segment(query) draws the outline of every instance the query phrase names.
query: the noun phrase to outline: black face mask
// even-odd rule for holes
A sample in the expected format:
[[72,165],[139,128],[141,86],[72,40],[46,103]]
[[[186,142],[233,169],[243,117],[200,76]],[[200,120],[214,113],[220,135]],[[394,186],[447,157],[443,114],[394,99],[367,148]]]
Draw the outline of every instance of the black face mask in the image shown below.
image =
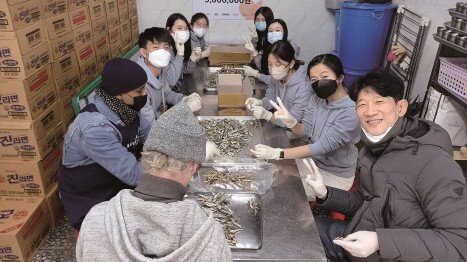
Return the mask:
[[135,111],[139,112],[145,105],[147,101],[147,95],[142,95],[144,96],[139,96],[133,97],[133,105],[128,105],[129,107]]
[[318,97],[324,99],[328,98],[330,96],[335,93],[338,87],[337,81],[336,80],[328,79],[321,79],[323,80],[318,80],[312,83],[312,87]]

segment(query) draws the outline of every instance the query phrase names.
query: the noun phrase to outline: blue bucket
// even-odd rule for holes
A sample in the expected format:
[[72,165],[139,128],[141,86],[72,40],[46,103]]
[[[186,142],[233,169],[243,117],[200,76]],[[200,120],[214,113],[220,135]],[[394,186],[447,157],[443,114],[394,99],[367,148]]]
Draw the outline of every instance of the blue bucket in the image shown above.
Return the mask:
[[348,91],[349,90],[350,90],[352,86],[353,83],[361,77],[365,76],[367,73],[371,71],[372,70],[366,71],[355,71],[344,67],[344,85]]
[[365,73],[380,66],[381,61],[394,11],[398,6],[394,4],[374,4],[351,2],[345,2],[341,4],[339,27],[339,39],[338,52],[344,67],[355,72]]

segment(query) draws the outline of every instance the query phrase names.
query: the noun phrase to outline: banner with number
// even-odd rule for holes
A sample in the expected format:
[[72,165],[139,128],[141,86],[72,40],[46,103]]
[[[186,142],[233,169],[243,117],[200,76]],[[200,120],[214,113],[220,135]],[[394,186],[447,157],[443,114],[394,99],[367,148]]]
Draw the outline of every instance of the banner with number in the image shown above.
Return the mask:
[[258,8],[262,6],[262,0],[193,0],[193,14],[200,12],[206,14],[209,19],[226,20],[244,20],[242,19],[250,20],[254,20],[254,14]]

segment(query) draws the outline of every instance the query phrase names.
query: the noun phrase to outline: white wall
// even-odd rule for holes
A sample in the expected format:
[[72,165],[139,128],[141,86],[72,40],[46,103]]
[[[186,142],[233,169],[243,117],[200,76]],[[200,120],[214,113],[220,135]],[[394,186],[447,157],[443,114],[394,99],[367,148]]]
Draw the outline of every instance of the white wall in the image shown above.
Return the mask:
[[[297,44],[301,49],[300,59],[306,62],[310,61],[315,55],[332,51],[334,48],[334,29],[335,25],[334,16],[324,7],[324,0],[263,0],[263,6],[268,6],[273,10],[275,17],[283,19],[287,24],[289,32],[289,39]],[[146,28],[155,26],[164,27],[168,16],[175,12],[181,13],[190,21],[192,14],[192,0],[137,0],[137,5],[139,17],[139,28],[140,32]],[[253,26],[253,20],[211,20],[207,37],[208,43],[220,44],[243,43],[243,37],[249,34],[248,27]],[[251,0],[256,2],[259,0]]]
[[[299,58],[307,62],[316,55],[334,50],[334,31],[335,23],[333,14],[324,7],[324,0],[264,0],[262,5],[271,7],[276,17],[281,18],[286,22],[289,30],[289,38],[301,47],[301,54]],[[412,97],[420,94],[422,98],[428,83],[438,45],[432,36],[437,27],[451,19],[446,9],[454,7],[458,0],[393,0],[397,4],[404,4],[408,8],[422,16],[428,17],[430,22],[413,88]],[[179,12],[183,14],[190,20],[192,13],[192,0],[137,0],[139,19],[139,26],[140,32],[148,27],[157,26],[164,27],[167,17],[174,12]],[[253,21],[241,20],[219,20],[210,22],[210,28],[207,38],[209,43],[241,43],[244,36],[249,34],[248,27],[253,25]],[[251,0],[256,2],[259,0]]]

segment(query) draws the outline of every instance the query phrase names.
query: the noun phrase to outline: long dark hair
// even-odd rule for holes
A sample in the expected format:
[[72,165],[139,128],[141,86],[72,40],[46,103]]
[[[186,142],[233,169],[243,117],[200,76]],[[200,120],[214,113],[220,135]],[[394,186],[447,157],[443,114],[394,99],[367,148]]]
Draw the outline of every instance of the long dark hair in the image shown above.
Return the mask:
[[[261,59],[261,70],[260,70],[262,74],[269,74],[268,67],[268,58],[269,52],[270,54],[271,45],[267,39],[267,34],[266,37],[266,41],[264,44],[263,49],[263,53]],[[288,29],[286,23],[281,19],[273,19],[267,26],[266,32],[268,32],[269,26],[274,23],[278,23],[282,26],[284,31],[282,40],[287,41],[288,35]]]
[[314,66],[319,64],[323,64],[330,68],[336,76],[338,78],[342,75],[344,75],[344,69],[341,60],[336,56],[332,54],[320,54],[322,55],[315,56],[309,63],[307,69],[307,74],[310,78],[310,69]]
[[206,19],[208,28],[209,26],[209,20],[207,16],[203,13],[198,13],[194,14],[191,18],[190,26],[194,26],[194,23],[198,20],[203,18]]
[[[263,6],[258,9],[255,13],[254,20],[255,21],[257,16],[260,14],[264,17],[267,25],[274,19],[274,15],[272,9],[266,6]],[[256,31],[258,35],[258,42],[255,49],[259,51],[263,49],[263,46],[266,41],[267,43],[266,35],[267,37],[267,28],[266,26],[266,31],[262,32],[256,29]]]
[[289,41],[282,40],[278,40],[280,41],[275,42],[271,47],[269,54],[272,54],[280,59],[290,63],[290,62],[295,61],[295,63],[293,67],[293,69],[297,70],[304,63],[301,61],[296,59],[295,56],[295,51],[293,47]]
[[[190,35],[192,30],[191,29],[190,24],[188,21],[182,14],[178,13],[172,13],[168,18],[166,24],[166,28],[171,29],[174,25],[176,20],[180,20],[179,19],[184,21],[188,27]],[[186,62],[190,58],[192,50],[191,47],[191,42],[189,38],[188,40],[184,45],[185,48],[184,53],[184,61]],[[176,52],[175,43],[176,42],[172,39],[171,43],[170,43],[174,51],[175,52]]]

